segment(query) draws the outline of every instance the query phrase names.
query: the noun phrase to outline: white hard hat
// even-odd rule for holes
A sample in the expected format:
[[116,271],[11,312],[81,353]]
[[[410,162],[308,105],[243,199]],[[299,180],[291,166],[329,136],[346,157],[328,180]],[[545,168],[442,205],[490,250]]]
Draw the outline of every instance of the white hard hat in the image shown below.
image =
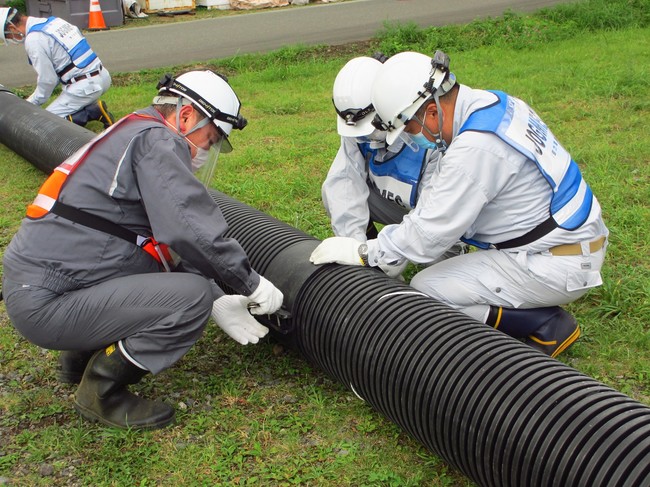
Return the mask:
[[0,9],[0,25],[2,28],[0,31],[0,39],[3,44],[7,44],[7,41],[5,35],[8,23],[12,21],[14,16],[18,13],[18,10],[14,8],[8,8],[4,7]]
[[356,57],[347,62],[339,72],[334,82],[333,89],[333,101],[337,114],[337,130],[340,136],[357,137],[366,136],[373,132],[372,120],[374,116],[374,109],[371,102],[371,88],[376,74],[381,65],[379,60],[369,57]]
[[374,122],[375,127],[388,131],[386,142],[390,145],[398,138],[403,131],[407,122],[411,119],[422,105],[435,94],[440,96],[448,92],[456,84],[456,78],[449,70],[449,57],[438,50],[434,58],[415,52],[404,52],[396,54],[387,60],[380,68],[373,84],[371,99],[377,113]]
[[190,71],[175,78],[167,74],[161,81],[158,86],[160,93],[166,90],[189,100],[196,106],[214,123],[222,137],[223,141],[221,148],[221,152],[230,152],[232,148],[228,138],[233,127],[240,130],[246,126],[247,122],[239,113],[241,104],[236,94],[225,78],[209,70],[203,71]]

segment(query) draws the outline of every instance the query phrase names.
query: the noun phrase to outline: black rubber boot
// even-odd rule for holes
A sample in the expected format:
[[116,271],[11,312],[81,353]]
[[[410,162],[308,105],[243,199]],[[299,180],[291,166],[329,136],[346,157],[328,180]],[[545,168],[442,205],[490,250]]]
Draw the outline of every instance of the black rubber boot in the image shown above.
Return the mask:
[[148,372],[136,366],[127,360],[115,344],[97,352],[91,359],[87,367],[75,396],[75,409],[86,419],[103,423],[110,426],[125,429],[154,429],[161,428],[169,424],[174,420],[175,412],[173,408],[161,402],[144,399],[129,392],[126,386],[140,381]]
[[570,313],[559,307],[547,308],[553,311],[545,322],[536,330],[524,339],[524,343],[554,358],[556,357],[574,343],[580,337],[580,329],[575,319]]
[[92,120],[89,115],[85,108],[84,108],[72,114],[65,117],[68,120],[80,126],[85,127],[88,121]]
[[545,322],[548,317],[548,310],[553,308],[536,308],[528,309],[506,308],[491,305],[486,324],[514,338],[522,338],[526,337],[539,328],[541,323]]
[[573,317],[559,306],[525,309],[504,308],[492,306],[485,323],[515,338],[522,338],[523,342],[549,356],[555,357],[571,345],[580,335],[579,326]]
[[79,384],[81,380],[86,367],[91,357],[97,351],[61,351],[58,359],[57,376],[59,382],[70,384]]
[[89,105],[84,109],[88,114],[88,121],[95,120],[101,122],[104,126],[104,128],[107,128],[113,124],[115,120],[113,115],[109,112],[107,106],[105,102],[100,100]]

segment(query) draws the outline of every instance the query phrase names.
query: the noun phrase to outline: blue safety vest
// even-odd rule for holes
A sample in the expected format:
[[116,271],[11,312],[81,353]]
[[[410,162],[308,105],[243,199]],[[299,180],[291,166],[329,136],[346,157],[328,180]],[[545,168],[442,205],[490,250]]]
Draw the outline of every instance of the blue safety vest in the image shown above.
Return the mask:
[[92,50],[89,44],[78,28],[62,19],[55,17],[49,17],[45,22],[37,24],[31,27],[27,33],[37,32],[41,32],[53,38],[57,43],[63,47],[70,56],[72,65],[68,65],[57,73],[59,78],[73,67],[84,68],[97,58],[96,54]]
[[394,202],[403,208],[410,209],[415,208],[421,176],[426,166],[426,150],[420,148],[416,153],[405,145],[396,153],[385,151],[386,157],[381,161],[377,161],[378,149],[370,148],[370,142],[357,143],[360,150],[367,162],[369,180],[371,185],[381,197]]
[[[499,91],[491,91],[499,98],[496,103],[472,113],[460,129],[459,134],[468,131],[488,132],[494,134],[534,163],[553,191],[549,210],[550,214],[549,219],[525,235],[508,241],[494,244],[498,248],[512,248],[526,245],[544,236],[555,228],[574,230],[580,227],[588,218],[593,202],[592,191],[584,180],[577,164],[559,143],[547,126],[533,110],[523,101]],[[467,240],[467,242],[482,248],[491,247],[490,243]]]

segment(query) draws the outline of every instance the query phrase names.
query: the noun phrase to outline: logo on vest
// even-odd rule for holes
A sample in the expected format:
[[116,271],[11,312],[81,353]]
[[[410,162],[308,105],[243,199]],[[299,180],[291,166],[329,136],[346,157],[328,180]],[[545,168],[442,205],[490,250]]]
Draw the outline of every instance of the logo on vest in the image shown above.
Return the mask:
[[548,128],[531,108],[529,111],[528,127],[526,131],[526,137],[535,145],[535,150],[539,155],[543,155],[543,149],[545,148],[548,135]]

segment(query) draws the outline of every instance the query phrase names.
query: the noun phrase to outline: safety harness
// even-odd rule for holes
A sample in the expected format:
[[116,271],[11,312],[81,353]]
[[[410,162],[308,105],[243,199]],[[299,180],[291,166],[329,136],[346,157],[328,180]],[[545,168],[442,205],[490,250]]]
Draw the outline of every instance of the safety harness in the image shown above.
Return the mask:
[[150,255],[168,272],[176,265],[168,245],[157,242],[153,237],[142,236],[125,227],[104,218],[63,203],[58,199],[65,183],[70,175],[79,167],[86,158],[92,148],[102,141],[110,132],[125,122],[141,119],[163,123],[155,117],[143,114],[133,113],[119,121],[81,148],[72,156],[57,167],[41,187],[38,194],[31,205],[27,207],[26,217],[35,220],[42,218],[49,213],[51,213],[86,227],[112,235],[127,241],[139,247]]

